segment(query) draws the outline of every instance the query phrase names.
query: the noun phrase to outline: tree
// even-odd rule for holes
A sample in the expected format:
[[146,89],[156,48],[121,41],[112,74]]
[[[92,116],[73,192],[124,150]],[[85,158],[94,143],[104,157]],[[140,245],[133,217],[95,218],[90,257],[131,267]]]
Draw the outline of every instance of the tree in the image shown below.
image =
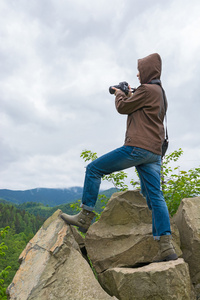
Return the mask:
[[12,281],[14,276],[20,265],[19,262],[19,257],[23,250],[26,246],[29,240],[29,236],[28,236],[23,232],[21,232],[17,234],[11,229],[10,228],[7,234],[4,239],[5,243],[7,247],[6,254],[2,259],[0,262],[0,269],[4,269],[7,265],[11,266],[11,268],[4,281],[5,286],[8,286],[11,282]]
[[170,162],[177,162],[180,157],[183,153],[181,148],[177,151],[175,151],[165,157],[163,161],[162,168],[162,186],[163,194],[167,204],[170,214],[173,215],[175,214],[180,204],[180,203],[183,198],[189,198],[194,197],[200,195],[200,167],[199,167],[185,171],[181,170],[179,166],[173,168],[170,166]]
[[[6,277],[7,277],[9,273],[8,270],[12,267],[8,266],[1,270],[0,271],[0,299],[5,300],[7,299],[6,292],[6,286],[4,282]],[[1,241],[0,246],[0,257],[5,256],[5,252],[8,248],[3,241],[2,243]],[[0,230],[0,238],[3,239],[6,235],[8,232],[9,226],[8,226],[3,229]]]

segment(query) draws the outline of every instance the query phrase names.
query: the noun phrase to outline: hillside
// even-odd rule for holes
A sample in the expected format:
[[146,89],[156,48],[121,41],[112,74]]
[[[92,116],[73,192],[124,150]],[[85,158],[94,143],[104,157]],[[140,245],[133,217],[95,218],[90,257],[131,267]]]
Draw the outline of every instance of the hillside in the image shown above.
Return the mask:
[[81,198],[83,188],[81,187],[73,187],[69,188],[63,189],[39,188],[33,189],[21,191],[22,190],[18,190],[0,189],[0,198],[10,202],[14,204],[21,204],[27,202],[35,202],[40,203],[53,207],[59,205],[68,203],[73,202]]

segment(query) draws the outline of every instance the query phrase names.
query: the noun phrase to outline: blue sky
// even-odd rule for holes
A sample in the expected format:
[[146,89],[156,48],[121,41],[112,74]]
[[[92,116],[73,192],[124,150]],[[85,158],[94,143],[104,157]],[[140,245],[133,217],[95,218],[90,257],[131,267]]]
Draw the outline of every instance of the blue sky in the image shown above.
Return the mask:
[[[153,1],[145,0],[84,0],[20,0],[0,1],[0,79],[0,144],[0,188],[19,189],[26,189],[38,187],[61,188],[83,185],[85,164],[80,157],[81,150],[87,149],[97,152],[99,156],[118,147],[123,145],[126,125],[126,116],[117,114],[114,104],[114,97],[108,93],[109,86],[125,80],[135,87],[139,85],[137,78],[137,59],[157,51],[161,55],[163,63],[163,71],[161,79],[166,92],[169,104],[168,117],[168,128],[170,140],[169,152],[182,148],[184,153],[179,162],[180,168],[186,170],[200,165],[200,124],[199,119],[200,103],[199,99],[200,91],[199,77],[200,69],[200,20],[199,16],[200,4],[198,0],[189,1],[181,0],[157,0]],[[134,175],[134,168],[128,171],[130,180]]]

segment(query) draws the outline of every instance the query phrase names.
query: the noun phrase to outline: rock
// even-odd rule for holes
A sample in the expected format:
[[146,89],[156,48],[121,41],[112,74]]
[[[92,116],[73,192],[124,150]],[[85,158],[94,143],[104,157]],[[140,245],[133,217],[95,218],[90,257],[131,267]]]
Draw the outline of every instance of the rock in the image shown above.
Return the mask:
[[183,257],[185,261],[189,264],[189,268],[192,281],[200,298],[200,197],[195,197],[193,198],[189,198],[183,199],[179,207],[177,212],[173,218],[179,230],[180,234],[181,244],[181,248],[183,252]]
[[[152,221],[151,212],[148,208],[145,200],[138,191],[127,191],[113,194],[99,220],[90,227],[85,238],[85,243],[88,255],[90,258],[97,273],[103,272],[109,268],[125,266],[131,267],[143,263],[152,262],[158,251],[158,243],[153,240],[152,233]],[[172,224],[173,241],[177,254],[181,254],[178,229]]]
[[121,300],[161,300],[171,300],[178,299],[191,300],[195,299],[192,291],[190,279],[188,266],[182,258],[177,260],[168,262],[154,263],[138,268],[115,268],[109,269],[103,273],[99,274],[99,280],[104,288],[110,295],[114,295]]
[[[173,219],[177,226],[172,223],[172,229],[173,241],[177,254],[181,255],[178,227],[180,233],[184,259],[173,261],[157,263],[150,263],[158,250],[158,243],[153,240],[152,234],[151,213],[146,204],[146,200],[136,191],[128,191],[113,194],[99,220],[90,227],[84,240],[75,227],[66,225],[59,217],[61,210],[56,211],[43,225],[34,237],[28,244],[20,256],[21,265],[7,291],[9,300],[55,300],[59,299],[76,300],[104,300],[111,299],[132,300],[136,299],[146,300],[195,299],[191,284],[190,275],[195,286],[198,298],[200,287],[200,197],[183,200],[176,215]],[[87,253],[97,273],[99,283],[96,279],[88,262]]]
[[106,293],[95,278],[93,273],[89,265],[82,255],[79,245],[83,245],[83,240],[76,230],[76,229],[66,225],[59,217],[61,211],[58,210],[48,219],[29,243],[20,256],[20,260],[21,264],[12,282],[7,290],[8,295],[8,299],[15,300],[56,300],[60,299],[75,300],[100,300],[115,299]]

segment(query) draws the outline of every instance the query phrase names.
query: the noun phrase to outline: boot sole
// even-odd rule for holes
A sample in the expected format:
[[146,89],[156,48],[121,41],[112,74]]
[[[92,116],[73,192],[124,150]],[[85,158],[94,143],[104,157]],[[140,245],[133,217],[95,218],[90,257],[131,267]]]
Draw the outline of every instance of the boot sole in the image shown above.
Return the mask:
[[177,260],[178,258],[177,254],[175,253],[172,254],[167,256],[162,259],[153,261],[153,263],[164,262],[173,260]]
[[175,253],[172,254],[164,258],[164,261],[177,260],[178,258],[177,254]]
[[81,227],[76,224],[71,223],[65,220],[65,218],[61,215],[59,216],[63,219],[61,220],[64,220],[67,225],[77,226],[79,231],[83,232],[81,233],[86,233],[88,229]]

